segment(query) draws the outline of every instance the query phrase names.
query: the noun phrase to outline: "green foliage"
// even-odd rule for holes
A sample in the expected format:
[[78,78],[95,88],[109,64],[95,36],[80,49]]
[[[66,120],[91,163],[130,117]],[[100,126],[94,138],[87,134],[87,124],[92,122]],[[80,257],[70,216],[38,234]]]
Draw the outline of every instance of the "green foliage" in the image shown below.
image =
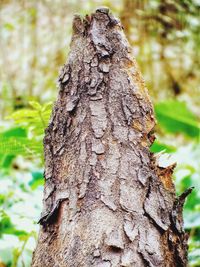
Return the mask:
[[[167,100],[169,101],[162,102],[155,105],[155,109],[158,123],[157,131],[160,133],[157,141],[152,145],[151,150],[153,152],[159,152],[163,151],[169,153],[177,164],[174,175],[176,185],[177,193],[180,194],[193,185],[195,188],[192,193],[187,198],[184,209],[184,225],[186,230],[190,233],[189,246],[189,256],[190,266],[195,267],[199,266],[200,262],[199,252],[200,250],[199,240],[200,232],[200,189],[199,185],[200,177],[200,143],[198,142],[200,134],[199,122],[194,114],[189,110],[184,102],[180,102],[176,100]],[[175,133],[177,137],[174,137]]]
[[155,153],[163,151],[167,153],[175,152],[176,150],[177,149],[173,146],[162,143],[158,142],[160,141],[155,140],[151,147],[151,152]]
[[177,100],[170,100],[163,102],[162,102],[155,105],[155,110],[156,114],[159,124],[166,132],[173,133],[182,133],[187,136],[193,138],[199,138],[200,128],[200,123],[192,112],[187,108],[186,103],[177,101]]
[[38,157],[43,158],[43,151],[42,142],[44,131],[48,124],[49,117],[51,112],[52,103],[47,103],[42,106],[37,102],[31,100],[29,109],[21,109],[11,114],[8,118],[14,120],[14,124],[19,126],[11,128],[0,133],[0,166],[4,168],[8,168],[12,162],[13,159],[18,155],[22,155],[25,157]]
[[16,124],[19,125],[24,126],[27,131],[31,134],[36,136],[37,137],[44,134],[44,131],[48,124],[49,119],[52,107],[52,102],[49,102],[43,105],[43,106],[38,103],[39,102],[33,101],[28,102],[30,106],[29,110],[28,108],[21,109],[16,111],[9,116],[8,119],[13,119]]
[[38,188],[38,186],[43,186],[44,182],[44,180],[43,173],[41,172],[32,172],[32,179],[29,183],[30,186],[32,190],[34,190]]
[[[0,194],[0,259],[10,267],[17,267],[30,266],[31,257],[37,235],[38,228],[34,221],[38,219],[41,208],[42,187],[44,183],[43,172],[39,167],[42,163],[43,159],[43,147],[42,142],[44,131],[48,124],[52,104],[48,103],[41,105],[37,102],[30,101],[29,104],[30,108],[24,108],[14,112],[7,119],[12,122],[11,127],[0,132],[0,173],[1,185],[4,189]],[[33,166],[24,169],[24,167],[29,161],[33,162]],[[34,210],[33,215],[28,213],[26,205]],[[25,229],[19,226],[20,224],[26,222]],[[34,206],[30,207],[30,202]],[[23,262],[25,257],[26,263]]]
[[1,238],[3,234],[9,234],[18,236],[22,237],[27,235],[27,232],[25,231],[16,229],[15,227],[11,221],[10,217],[8,216],[4,210],[0,210],[0,236]]
[[200,244],[199,242],[195,242],[197,243],[190,244],[189,254],[189,258],[190,266],[195,267],[199,267],[200,265],[200,261],[199,257],[200,253]]

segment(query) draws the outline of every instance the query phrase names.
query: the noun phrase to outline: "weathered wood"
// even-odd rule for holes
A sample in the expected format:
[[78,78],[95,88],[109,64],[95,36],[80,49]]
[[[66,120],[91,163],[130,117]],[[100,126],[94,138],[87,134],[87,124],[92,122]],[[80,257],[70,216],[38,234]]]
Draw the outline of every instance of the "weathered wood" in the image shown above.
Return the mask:
[[152,105],[142,78],[131,52],[119,21],[111,14],[107,8],[98,8],[95,13],[82,20],[79,16],[75,16],[73,24],[73,34],[68,62],[63,68],[59,78],[60,90],[44,140],[45,154],[45,181],[43,211],[40,221],[41,227],[37,247],[33,256],[32,267],[87,267],[94,266],[101,267],[134,266],[138,267],[147,266],[158,267],[187,266],[187,236],[183,230],[182,211],[184,199],[189,191],[177,199],[175,189],[171,177],[174,166],[170,166],[164,169],[157,166],[154,156],[150,153],[149,148],[154,139],[152,132],[155,122]]

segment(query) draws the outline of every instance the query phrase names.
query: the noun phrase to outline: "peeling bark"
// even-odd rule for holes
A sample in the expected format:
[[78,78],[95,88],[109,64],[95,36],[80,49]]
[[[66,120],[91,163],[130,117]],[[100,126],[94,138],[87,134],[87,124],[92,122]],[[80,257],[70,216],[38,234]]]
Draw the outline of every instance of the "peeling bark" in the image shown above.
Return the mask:
[[155,122],[152,105],[142,78],[123,32],[120,22],[111,14],[107,8],[98,8],[95,13],[82,20],[79,16],[75,16],[73,23],[73,34],[68,62],[63,66],[59,78],[60,90],[44,140],[45,156],[45,181],[43,209],[40,221],[41,227],[37,246],[33,256],[32,267],[82,267],[90,266],[105,267],[130,266],[179,267],[187,265],[187,236],[183,229],[182,210],[185,198],[191,189],[177,199],[171,176],[174,166],[170,166],[164,169],[157,166],[154,156],[150,153],[149,148],[154,139],[152,132]]

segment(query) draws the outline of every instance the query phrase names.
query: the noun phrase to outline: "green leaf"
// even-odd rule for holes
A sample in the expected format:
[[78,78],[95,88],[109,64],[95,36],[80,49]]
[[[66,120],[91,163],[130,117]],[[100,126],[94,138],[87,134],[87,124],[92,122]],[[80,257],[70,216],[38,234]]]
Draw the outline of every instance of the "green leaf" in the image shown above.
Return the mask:
[[34,101],[29,101],[29,105],[35,109],[36,110],[41,111],[42,107],[38,102]]
[[14,137],[12,138],[0,137],[0,154],[18,155],[39,154],[37,153],[41,154],[43,149],[42,146],[42,142],[38,141],[37,141],[34,139],[29,139],[22,137]]
[[43,186],[44,184],[44,180],[43,173],[41,172],[32,172],[32,179],[29,183],[29,184],[34,191],[38,186]]
[[15,137],[13,136],[21,137],[25,137],[27,136],[27,132],[25,128],[19,127],[15,127],[13,128],[12,128],[8,130],[1,133],[0,132],[0,136],[5,137]]
[[10,234],[14,235],[21,236],[27,235],[27,232],[23,230],[19,230],[15,228],[15,227],[11,221],[10,217],[2,210],[0,210],[0,236],[1,238],[2,234]]
[[[22,140],[26,140],[27,138],[27,132],[25,128],[19,127],[15,127],[0,133],[0,165],[1,169],[7,170],[10,168],[13,161],[13,160],[20,150],[16,140],[17,139]],[[18,150],[17,147],[17,146],[18,146]]]
[[33,109],[21,109],[17,111],[16,111],[9,116],[8,119],[12,119],[19,125],[26,127],[27,131],[32,133],[33,135],[38,136],[43,135],[44,133],[44,129],[47,127],[49,119],[51,112],[52,103],[51,102],[45,103],[47,104],[41,105],[35,101],[30,101],[29,103]]
[[187,108],[186,103],[177,101],[178,100],[169,100],[155,105],[155,110],[158,122],[158,124],[168,132],[171,133],[182,133],[187,136],[190,137],[199,137],[200,132],[200,128],[199,123],[197,119],[193,113]]
[[150,147],[151,152],[155,153],[163,151],[163,150],[167,153],[175,152],[176,150],[176,148],[172,146],[164,144],[165,143],[161,143],[158,141],[154,141],[154,142],[151,147],[151,149]]
[[49,115],[50,111],[51,113],[53,103],[52,102],[49,102],[45,103],[42,107],[42,111],[44,111],[42,112],[47,111]]
[[3,169],[8,169],[10,168],[15,157],[15,155],[10,155],[0,154],[0,167]]
[[27,109],[21,109],[19,110],[18,110],[13,113],[9,116],[7,117],[10,119],[14,119],[15,121],[19,123],[22,122],[26,122],[26,118],[27,120],[34,119],[37,117],[38,117],[38,112],[37,110]]

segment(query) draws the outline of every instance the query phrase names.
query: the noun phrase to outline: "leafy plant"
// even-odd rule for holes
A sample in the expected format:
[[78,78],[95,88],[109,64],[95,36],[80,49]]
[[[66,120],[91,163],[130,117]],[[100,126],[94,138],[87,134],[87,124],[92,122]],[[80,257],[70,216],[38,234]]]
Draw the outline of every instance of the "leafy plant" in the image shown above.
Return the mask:
[[[155,105],[155,109],[158,123],[157,128],[159,133],[157,141],[152,145],[151,150],[153,152],[166,152],[170,154],[174,162],[177,162],[177,166],[174,174],[174,178],[176,185],[177,193],[180,194],[193,185],[195,188],[192,193],[187,198],[184,209],[184,224],[186,231],[188,231],[190,235],[189,244],[189,259],[191,267],[195,267],[200,266],[200,259],[199,255],[200,247],[199,243],[200,227],[200,189],[199,185],[200,175],[200,143],[196,143],[199,140],[200,132],[199,122],[196,116],[187,108],[186,103],[175,100],[168,100]],[[177,143],[174,142],[174,134],[182,136],[179,138],[176,136]]]
[[198,139],[200,134],[200,124],[197,119],[195,115],[188,109],[185,102],[180,102],[176,100],[167,100],[169,101],[162,102],[155,105],[155,110],[156,114],[159,124],[159,126],[169,133],[179,133],[183,134],[188,137]]
[[1,158],[0,163],[1,167],[5,168],[9,167],[13,159],[18,155],[22,155],[26,157],[36,157],[40,156],[41,160],[43,157],[43,151],[42,142],[44,131],[47,126],[51,111],[52,103],[47,103],[42,106],[37,102],[31,100],[29,109],[20,109],[12,114],[7,118],[13,120],[16,126],[0,133],[0,154]]
[[[43,150],[42,141],[45,129],[47,125],[51,111],[51,103],[47,103],[43,105],[33,101],[29,102],[30,108],[24,108],[14,112],[6,119],[13,120],[11,127],[0,132],[0,176],[1,180],[0,197],[0,265],[3,261],[7,266],[14,267],[29,266],[33,248],[35,245],[38,228],[35,224],[34,218],[38,219],[41,208],[42,187],[44,182],[43,171],[39,168],[43,159]],[[30,206],[30,202],[34,213],[27,215],[28,211],[23,211],[25,204]],[[19,224],[26,222],[26,228],[19,228]],[[23,169],[27,162],[29,165],[27,169]],[[29,163],[30,159],[33,163],[32,168]],[[34,162],[40,160],[40,164]],[[30,247],[30,243],[35,244]],[[10,238],[14,241],[9,242]]]

